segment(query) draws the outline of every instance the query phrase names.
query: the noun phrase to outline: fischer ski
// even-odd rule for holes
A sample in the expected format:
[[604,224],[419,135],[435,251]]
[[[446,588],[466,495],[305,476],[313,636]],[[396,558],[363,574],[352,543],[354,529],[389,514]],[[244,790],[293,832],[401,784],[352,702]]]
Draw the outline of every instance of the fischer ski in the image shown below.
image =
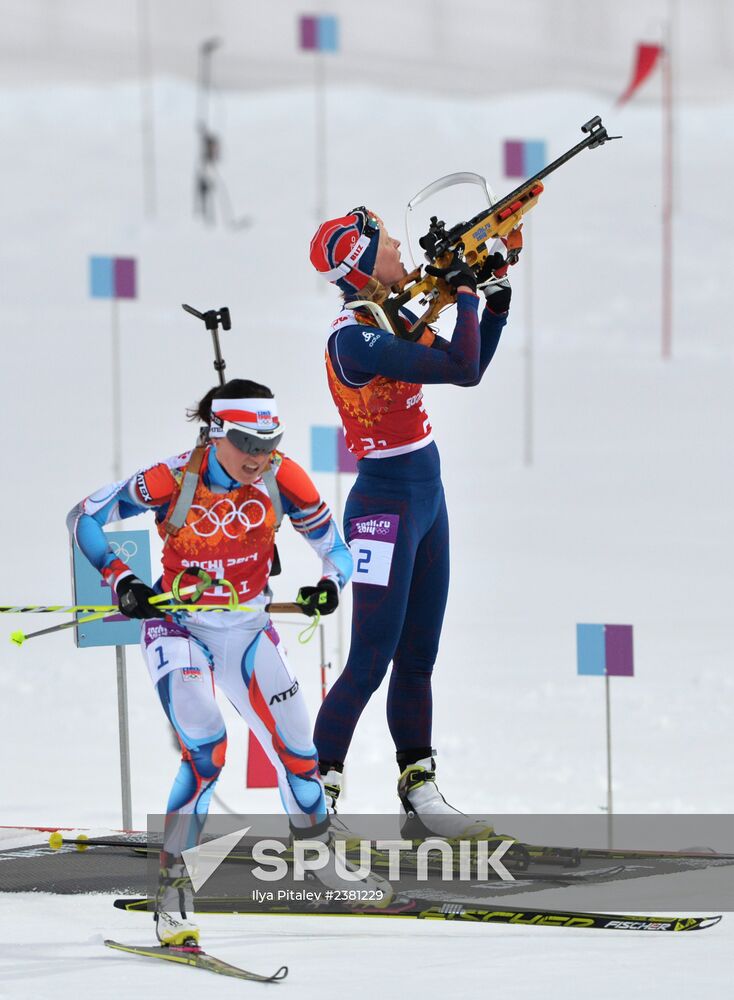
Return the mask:
[[282,966],[270,976],[262,975],[227,963],[209,954],[197,947],[143,946],[128,945],[108,939],[103,944],[112,949],[144,957],[154,958],[196,968],[234,978],[257,982],[269,983],[283,980],[288,975],[288,966]]
[[[491,924],[511,924],[525,926],[546,926],[616,930],[664,932],[690,931],[707,929],[721,922],[722,915],[706,917],[629,915],[548,909],[521,909],[478,905],[468,902],[431,901],[407,896],[398,896],[387,908],[354,910],[335,904],[328,909],[303,910],[284,902],[278,902],[267,910],[252,903],[250,899],[218,899],[196,898],[196,914],[215,913],[310,916],[391,917],[425,919]],[[150,910],[154,902],[146,898],[121,898],[114,901],[114,907],[133,912]]]

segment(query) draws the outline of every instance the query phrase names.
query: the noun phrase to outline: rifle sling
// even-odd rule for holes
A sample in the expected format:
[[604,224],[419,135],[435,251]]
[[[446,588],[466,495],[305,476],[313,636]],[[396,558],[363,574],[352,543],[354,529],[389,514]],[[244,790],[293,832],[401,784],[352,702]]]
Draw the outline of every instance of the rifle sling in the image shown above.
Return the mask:
[[181,488],[173,510],[163,526],[168,537],[177,535],[185,523],[188,512],[191,506],[199,482],[201,466],[206,449],[206,444],[197,444],[191,454],[185,469]]
[[270,464],[261,475],[261,477],[267,489],[269,497],[275,513],[275,530],[279,530],[283,517],[283,508],[279,490],[277,485],[275,473]]

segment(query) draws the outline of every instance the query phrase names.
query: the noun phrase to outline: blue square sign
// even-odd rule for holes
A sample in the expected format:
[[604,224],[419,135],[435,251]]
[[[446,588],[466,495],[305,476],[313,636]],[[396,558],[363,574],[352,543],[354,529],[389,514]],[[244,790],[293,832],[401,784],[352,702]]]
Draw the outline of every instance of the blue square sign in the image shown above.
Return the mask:
[[[77,647],[137,645],[140,640],[141,622],[121,615],[115,615],[105,619],[101,619],[78,626],[74,629]],[[97,571],[74,543],[72,551],[74,604],[82,605],[117,604],[116,596]],[[126,563],[140,579],[149,584],[151,580],[149,535],[146,530],[131,531],[114,531],[104,532],[116,555]]]

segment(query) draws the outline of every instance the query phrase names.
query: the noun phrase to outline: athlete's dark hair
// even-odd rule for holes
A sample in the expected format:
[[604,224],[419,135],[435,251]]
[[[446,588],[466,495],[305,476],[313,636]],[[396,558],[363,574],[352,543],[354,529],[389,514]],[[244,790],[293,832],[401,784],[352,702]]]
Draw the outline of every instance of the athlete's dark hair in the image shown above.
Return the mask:
[[211,404],[214,399],[263,398],[274,398],[272,391],[268,387],[250,380],[238,379],[233,379],[222,385],[218,385],[209,390],[201,400],[193,407],[187,409],[187,418],[192,421],[200,421],[209,425],[211,418]]

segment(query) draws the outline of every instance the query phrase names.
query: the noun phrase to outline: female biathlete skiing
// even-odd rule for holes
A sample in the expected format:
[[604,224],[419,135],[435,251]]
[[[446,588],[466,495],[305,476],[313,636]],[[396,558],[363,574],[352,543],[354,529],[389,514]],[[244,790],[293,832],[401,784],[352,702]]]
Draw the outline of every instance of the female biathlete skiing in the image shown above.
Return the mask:
[[[254,382],[236,379],[209,391],[189,415],[208,425],[208,435],[195,449],[138,471],[129,478],[96,491],[71,510],[67,522],[81,550],[116,593],[123,614],[142,620],[141,646],[163,710],[178,735],[183,757],[168,800],[156,918],[158,940],[171,946],[199,938],[198,928],[185,916],[192,903],[180,852],[197,843],[217,779],[224,764],[227,740],[223,717],[215,699],[215,688],[221,689],[258,739],[276,769],[281,800],[298,835],[329,840],[324,794],[307,709],[265,606],[269,596],[268,581],[274,554],[275,531],[283,512],[320,558],[323,570],[318,584],[300,589],[297,601],[308,615],[332,613],[352,570],[352,561],[326,506],[304,469],[277,449],[283,432],[272,391]],[[155,588],[148,587],[110,550],[102,525],[152,510],[163,542],[162,576]],[[195,582],[196,567],[227,583],[202,593],[202,604],[228,604],[231,587],[250,611],[164,613],[149,601],[159,592],[169,592],[184,570],[195,568],[182,584]]]
[[[326,698],[317,717],[314,736],[330,809],[336,809],[346,755],[359,717],[392,663],[386,715],[396,751],[399,772],[398,795],[407,818],[402,827],[405,837],[446,836],[492,836],[492,828],[472,821],[447,803],[437,789],[432,741],[432,671],[437,654],[449,584],[449,532],[438,452],[423,401],[423,383],[477,386],[494,355],[507,319],[511,292],[502,255],[491,255],[479,277],[458,257],[449,268],[427,270],[442,277],[456,294],[457,322],[450,343],[427,328],[416,342],[401,337],[417,318],[404,309],[405,331],[385,330],[367,306],[347,307],[356,300],[380,304],[406,272],[401,259],[399,241],[391,237],[381,219],[363,207],[321,225],[311,243],[310,257],[315,269],[340,288],[346,303],[331,327],[325,355],[328,384],[343,424],[347,446],[358,458],[358,475],[345,507],[344,526],[354,559],[351,645],[345,668]],[[487,298],[480,323],[477,315],[478,283]]]

